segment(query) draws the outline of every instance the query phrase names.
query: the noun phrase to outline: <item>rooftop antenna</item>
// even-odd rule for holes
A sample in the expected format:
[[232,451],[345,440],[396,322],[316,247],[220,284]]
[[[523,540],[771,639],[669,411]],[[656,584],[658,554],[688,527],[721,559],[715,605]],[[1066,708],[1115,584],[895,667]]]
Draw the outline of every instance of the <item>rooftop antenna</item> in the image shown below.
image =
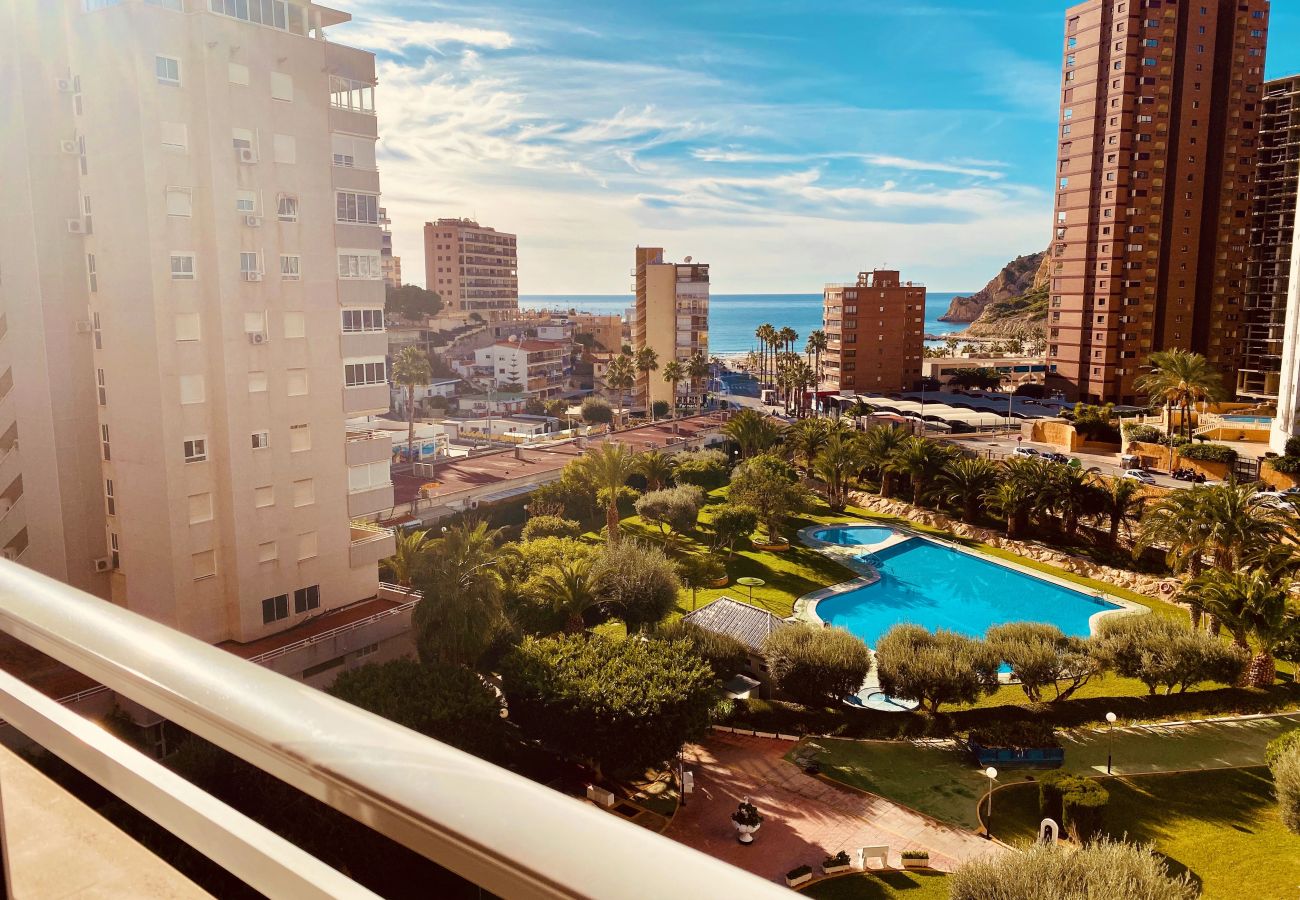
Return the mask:
[[692,262],[693,258],[692,256],[686,256],[684,260],[685,263],[689,264]]

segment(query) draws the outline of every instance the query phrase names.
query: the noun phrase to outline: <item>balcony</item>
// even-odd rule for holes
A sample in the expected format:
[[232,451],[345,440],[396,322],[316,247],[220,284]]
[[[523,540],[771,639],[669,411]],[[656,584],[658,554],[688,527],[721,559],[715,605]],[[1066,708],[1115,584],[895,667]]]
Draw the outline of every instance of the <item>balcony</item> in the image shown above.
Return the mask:
[[375,565],[381,560],[393,555],[395,551],[395,534],[393,529],[368,523],[353,521],[351,527],[349,550],[350,566],[356,568]]
[[346,416],[351,417],[382,414],[388,411],[390,406],[390,393],[388,383],[347,387],[343,388],[343,410]]
[[[597,898],[628,896],[633,886],[654,883],[656,894],[690,900],[719,897],[788,898],[788,892],[651,832],[337,700],[313,688],[13,564],[0,562],[0,630],[107,686],[119,696],[163,717],[500,897]],[[0,670],[0,717],[255,890],[272,897],[374,897],[361,885],[160,765],[97,725]],[[51,804],[12,803],[10,770],[5,764],[4,864],[12,883],[32,884],[32,875],[64,876],[92,870],[108,825],[92,816],[84,819],[90,832],[75,844],[41,841],[35,856],[21,852]],[[120,883],[108,896],[190,896],[188,891],[165,882],[141,891]],[[108,854],[143,880],[148,860],[132,848]]]

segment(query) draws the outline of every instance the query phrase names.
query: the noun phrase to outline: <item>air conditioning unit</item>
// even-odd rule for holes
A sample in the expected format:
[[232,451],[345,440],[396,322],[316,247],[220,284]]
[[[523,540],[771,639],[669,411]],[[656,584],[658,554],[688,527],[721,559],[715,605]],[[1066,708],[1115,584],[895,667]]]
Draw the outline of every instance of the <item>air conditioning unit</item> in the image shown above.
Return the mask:
[[84,220],[79,218],[66,219],[66,226],[68,233],[81,235],[86,233],[86,229]]
[[110,557],[100,557],[93,560],[94,569],[96,573],[105,573],[110,571],[114,568]]
[[90,334],[93,330],[93,325],[91,321],[87,320],[79,320],[76,324],[76,333],[81,334]]
[[60,150],[63,154],[74,155],[79,155],[79,143],[75,140],[60,140]]
[[246,215],[244,218],[245,225],[249,227],[260,227],[262,223],[262,219],[260,216],[252,215]]
[[251,148],[244,148],[240,147],[238,151],[239,162],[245,164],[253,164],[258,162],[257,152]]
[[261,282],[263,277],[261,272],[244,272],[243,275],[244,280],[250,282]]
[[268,338],[265,332],[250,332],[247,336],[251,345],[261,345],[267,342]]
[[75,93],[75,83],[73,79],[69,78],[55,78],[56,89],[61,93]]

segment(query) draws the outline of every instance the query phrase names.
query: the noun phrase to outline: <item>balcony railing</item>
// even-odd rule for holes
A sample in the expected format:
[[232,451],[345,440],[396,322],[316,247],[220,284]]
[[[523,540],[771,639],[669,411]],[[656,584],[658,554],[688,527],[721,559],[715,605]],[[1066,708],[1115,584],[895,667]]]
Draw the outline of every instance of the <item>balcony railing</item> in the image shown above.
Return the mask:
[[[12,563],[0,562],[0,629],[315,798],[499,896],[514,898],[606,898],[638,895],[651,883],[657,895],[688,898],[789,896],[785,890],[595,808],[371,714],[286,677]],[[373,897],[370,891],[127,745],[104,728],[82,717],[0,670],[0,717],[255,889],[271,897]]]

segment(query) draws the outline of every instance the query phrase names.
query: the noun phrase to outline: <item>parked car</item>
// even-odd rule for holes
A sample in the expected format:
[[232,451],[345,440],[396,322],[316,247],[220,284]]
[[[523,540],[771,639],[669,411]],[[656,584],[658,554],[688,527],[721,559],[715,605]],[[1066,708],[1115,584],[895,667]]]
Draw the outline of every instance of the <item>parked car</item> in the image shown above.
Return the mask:
[[1131,469],[1124,472],[1121,476],[1122,478],[1137,481],[1145,485],[1156,485],[1156,480],[1150,473],[1137,469]]
[[1283,510],[1288,510],[1300,504],[1300,489],[1294,488],[1289,488],[1281,491],[1276,490],[1262,491],[1257,492],[1255,496],[1272,508]]
[[1046,454],[1040,454],[1040,452],[1034,448],[1028,447],[1018,447],[1013,451],[1013,455],[1023,457],[1036,458],[1042,456],[1046,456]]
[[1065,454],[1058,452],[1051,452],[1053,453],[1043,454],[1046,458],[1053,462],[1061,464],[1068,464],[1071,460],[1071,458]]

